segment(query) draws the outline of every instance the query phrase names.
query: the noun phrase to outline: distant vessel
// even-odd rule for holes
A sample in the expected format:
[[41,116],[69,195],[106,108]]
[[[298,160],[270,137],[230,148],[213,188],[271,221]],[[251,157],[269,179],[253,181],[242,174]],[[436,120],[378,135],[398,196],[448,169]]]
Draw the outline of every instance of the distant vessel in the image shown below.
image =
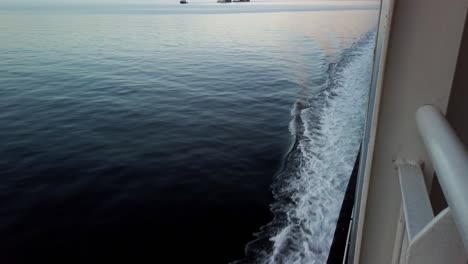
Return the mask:
[[186,4],[189,3],[185,0],[181,0],[180,3],[181,4]]
[[233,1],[231,0],[217,0],[217,3],[230,3]]

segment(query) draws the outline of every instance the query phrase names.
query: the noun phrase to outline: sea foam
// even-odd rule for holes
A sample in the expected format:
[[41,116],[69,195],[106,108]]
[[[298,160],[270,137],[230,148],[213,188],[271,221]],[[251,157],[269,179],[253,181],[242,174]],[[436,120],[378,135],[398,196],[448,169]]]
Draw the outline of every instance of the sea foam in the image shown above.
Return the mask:
[[257,239],[246,246],[246,258],[235,263],[287,264],[326,263],[343,199],[362,137],[371,72],[371,67],[375,37],[375,33],[371,32],[362,37],[359,41],[343,52],[340,60],[336,63],[331,63],[327,71],[328,80],[323,89],[310,98],[298,100],[291,111],[292,119],[289,128],[295,138],[294,143],[285,160],[283,167],[277,175],[273,187],[275,200],[271,207],[274,219],[256,234]]

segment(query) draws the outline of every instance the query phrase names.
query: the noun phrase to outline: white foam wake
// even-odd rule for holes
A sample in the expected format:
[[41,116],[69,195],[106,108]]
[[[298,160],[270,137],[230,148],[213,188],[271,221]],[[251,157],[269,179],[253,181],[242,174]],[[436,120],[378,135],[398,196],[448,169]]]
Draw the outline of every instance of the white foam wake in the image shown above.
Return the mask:
[[276,218],[259,232],[257,240],[249,244],[246,249],[247,258],[240,263],[285,264],[326,264],[340,209],[357,154],[362,136],[370,78],[375,34],[371,33],[344,53],[339,63],[330,66],[329,73],[329,81],[325,88],[307,101],[297,102],[292,112],[294,116],[289,129],[295,134],[296,142],[287,157],[284,167],[277,177],[277,182],[272,186],[276,200],[271,208]]
[[372,60],[373,41],[369,41],[349,54],[350,58],[344,58],[343,65],[338,64],[332,72],[330,88],[323,91],[311,100],[309,106],[301,110],[300,115],[304,127],[302,135],[297,135],[298,139],[297,147],[301,153],[297,174],[283,186],[291,196],[294,205],[287,212],[287,223],[276,235],[271,238],[274,244],[272,253],[267,263],[326,263],[342,201],[357,153],[362,134],[370,74],[370,64]]

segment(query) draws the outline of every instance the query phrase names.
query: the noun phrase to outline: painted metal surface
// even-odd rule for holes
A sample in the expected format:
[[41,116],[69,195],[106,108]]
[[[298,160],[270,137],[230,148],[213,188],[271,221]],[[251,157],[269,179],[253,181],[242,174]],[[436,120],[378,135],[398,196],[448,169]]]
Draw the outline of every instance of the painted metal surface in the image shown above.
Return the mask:
[[356,221],[353,227],[352,242],[354,251],[348,263],[371,264],[391,264],[399,245],[394,242],[400,237],[400,226],[401,192],[394,164],[395,157],[404,157],[412,160],[425,162],[423,170],[426,182],[430,182],[433,175],[432,167],[414,120],[414,114],[421,105],[430,104],[437,105],[443,112],[447,107],[465,20],[468,0],[441,1],[437,0],[413,0],[409,1],[397,0],[383,0],[387,3],[391,2],[389,16],[381,18],[381,24],[387,24],[386,37],[383,43],[381,63],[379,65],[377,81],[373,80],[375,84],[367,121],[363,149],[363,160],[358,181],[358,201],[356,205]]
[[411,264],[441,264],[445,263],[458,264],[466,264],[468,259],[468,255],[465,250],[461,239],[452,217],[451,211],[448,207],[438,215],[409,243],[408,254],[404,263]]
[[357,181],[354,214],[350,239],[350,243],[348,257],[348,263],[360,263],[361,248],[367,203],[368,190],[372,165],[373,153],[377,128],[382,90],[383,74],[385,68],[387,52],[388,40],[390,36],[390,27],[393,15],[394,0],[381,0],[381,4],[378,27],[374,60],[372,72],[372,77],[369,91],[368,110],[361,152],[360,165]]
[[439,110],[433,106],[427,105],[420,108],[416,114],[417,125],[426,147],[429,156],[436,173],[441,186],[450,208],[451,208],[454,219],[468,252],[468,154],[464,146]]
[[410,241],[434,218],[434,216],[424,179],[421,169],[419,165],[400,161],[397,161],[396,165],[397,165],[402,196],[402,201],[407,235]]
[[411,162],[397,161],[396,164],[400,181],[400,185],[402,196],[402,204],[404,219],[403,227],[406,231],[405,236],[397,238],[395,246],[397,249],[399,256],[394,256],[393,263],[404,264],[439,264],[443,263],[460,264],[466,264],[468,259],[467,249],[465,250],[459,231],[454,222],[450,209],[446,209],[434,217],[423,175],[419,165]]

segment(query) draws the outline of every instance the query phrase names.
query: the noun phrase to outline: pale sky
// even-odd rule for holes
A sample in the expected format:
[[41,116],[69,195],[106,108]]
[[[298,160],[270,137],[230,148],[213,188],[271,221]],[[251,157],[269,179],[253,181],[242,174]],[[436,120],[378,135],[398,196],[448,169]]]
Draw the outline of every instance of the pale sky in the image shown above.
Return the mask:
[[[176,0],[0,0],[0,4],[32,4],[36,5],[49,4],[158,4],[179,2]],[[257,2],[273,2],[277,3],[280,2],[289,3],[312,4],[326,4],[331,3],[336,4],[340,2],[347,3],[354,3],[358,4],[361,3],[378,2],[381,0],[339,0],[341,1],[333,0],[257,0]],[[210,0],[193,0],[190,2],[210,2]]]

